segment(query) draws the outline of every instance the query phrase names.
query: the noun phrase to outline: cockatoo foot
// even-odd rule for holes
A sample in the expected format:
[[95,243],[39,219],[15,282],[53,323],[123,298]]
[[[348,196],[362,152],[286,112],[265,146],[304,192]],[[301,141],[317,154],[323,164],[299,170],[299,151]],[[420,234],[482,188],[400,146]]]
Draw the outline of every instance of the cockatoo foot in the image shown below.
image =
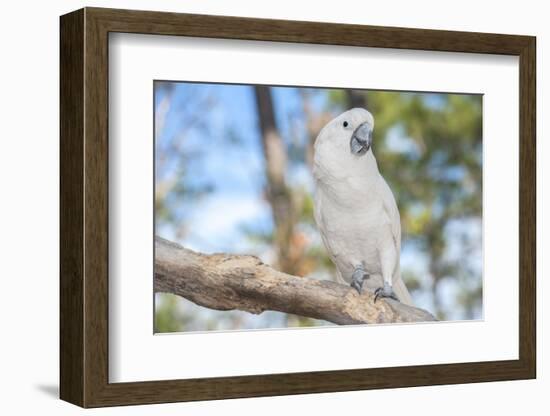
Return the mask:
[[376,289],[374,293],[375,294],[374,301],[375,302],[380,298],[390,298],[399,301],[392,288],[387,282],[384,282],[384,286]]
[[357,290],[357,291],[360,295],[362,292],[362,288],[364,280],[370,276],[363,270],[362,266],[357,266],[359,267],[356,267],[352,275],[351,287]]

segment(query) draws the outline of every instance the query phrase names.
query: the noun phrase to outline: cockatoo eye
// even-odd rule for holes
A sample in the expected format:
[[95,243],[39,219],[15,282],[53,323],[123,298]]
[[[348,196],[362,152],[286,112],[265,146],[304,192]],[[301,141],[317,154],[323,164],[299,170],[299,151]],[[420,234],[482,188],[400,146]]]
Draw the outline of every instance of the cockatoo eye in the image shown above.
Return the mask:
[[343,122],[343,126],[344,128],[348,127],[348,122],[346,121]]

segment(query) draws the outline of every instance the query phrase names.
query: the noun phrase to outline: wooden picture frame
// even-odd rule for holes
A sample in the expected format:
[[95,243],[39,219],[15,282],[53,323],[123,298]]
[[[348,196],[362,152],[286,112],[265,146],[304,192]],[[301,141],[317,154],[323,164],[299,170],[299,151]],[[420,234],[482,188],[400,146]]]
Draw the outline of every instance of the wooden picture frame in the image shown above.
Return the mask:
[[[62,16],[60,20],[61,110],[60,227],[60,395],[62,399],[83,407],[91,407],[342,391],[536,378],[536,234],[535,63],[536,43],[534,37],[524,36],[336,24],[92,8],[86,8]],[[110,383],[108,377],[108,222],[108,35],[112,32],[285,42],[510,55],[519,56],[520,183],[519,318],[519,359],[515,360],[348,370],[124,383]]]

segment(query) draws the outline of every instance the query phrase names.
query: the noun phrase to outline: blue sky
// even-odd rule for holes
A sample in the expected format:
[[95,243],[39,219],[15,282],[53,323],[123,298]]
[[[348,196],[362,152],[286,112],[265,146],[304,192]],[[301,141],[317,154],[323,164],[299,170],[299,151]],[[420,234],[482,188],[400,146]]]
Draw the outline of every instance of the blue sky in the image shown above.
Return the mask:
[[[264,185],[264,162],[256,115],[255,100],[252,87],[238,85],[173,83],[172,103],[157,142],[171,141],[186,124],[180,113],[192,113],[201,107],[196,103],[211,97],[215,103],[208,109],[208,120],[201,120],[208,124],[208,129],[192,128],[185,133],[184,152],[199,155],[186,163],[186,180],[193,186],[209,184],[215,191],[181,210],[187,211],[186,220],[196,225],[182,243],[201,251],[241,251],[235,242],[243,241],[242,224],[267,230],[272,227],[270,209],[262,197]],[[302,104],[298,89],[291,87],[279,87],[272,90],[277,123],[283,138],[289,138],[292,116],[302,112]],[[324,94],[314,97],[313,105],[320,108],[325,105]],[[311,187],[310,178],[306,178],[298,171],[294,175],[307,186]],[[166,93],[157,89],[156,106],[160,103]],[[219,209],[223,205],[223,216]],[[297,126],[299,131],[304,126]],[[169,229],[162,231],[169,234]],[[217,230],[215,238],[213,229]],[[305,140],[305,130],[302,134]]]

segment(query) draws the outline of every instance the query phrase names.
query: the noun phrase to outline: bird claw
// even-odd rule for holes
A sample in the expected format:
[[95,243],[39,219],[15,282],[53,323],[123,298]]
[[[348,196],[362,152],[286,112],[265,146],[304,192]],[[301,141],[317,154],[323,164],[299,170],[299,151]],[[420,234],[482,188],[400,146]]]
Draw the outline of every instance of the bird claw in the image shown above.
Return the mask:
[[380,298],[390,298],[399,301],[392,288],[388,283],[384,282],[384,286],[382,287],[377,288],[374,293],[374,301],[376,304],[376,301]]
[[359,294],[363,293],[362,292],[362,282],[356,281],[357,280],[352,280],[351,285],[351,287],[355,289],[358,293]]
[[352,275],[351,287],[354,288],[360,295],[362,292],[362,288],[364,280],[369,276],[364,270],[362,267],[357,267],[354,271]]

